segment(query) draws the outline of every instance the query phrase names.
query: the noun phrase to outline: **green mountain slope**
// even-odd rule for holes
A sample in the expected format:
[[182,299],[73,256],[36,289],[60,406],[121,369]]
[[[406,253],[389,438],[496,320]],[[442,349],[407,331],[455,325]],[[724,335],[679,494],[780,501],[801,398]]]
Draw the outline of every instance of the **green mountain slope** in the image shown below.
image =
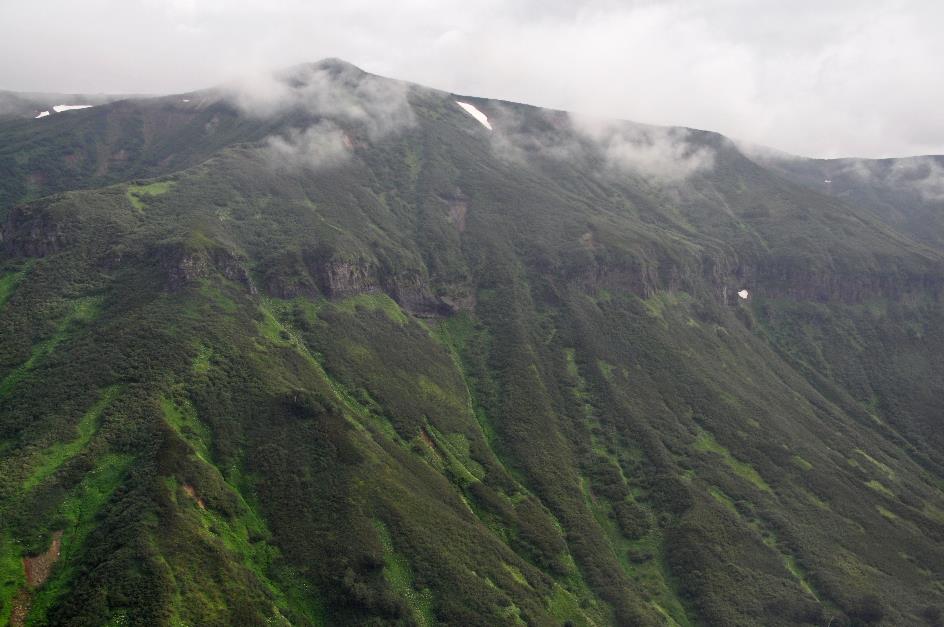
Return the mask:
[[349,625],[770,625],[937,624],[944,604],[944,458],[940,422],[944,381],[944,252],[896,224],[875,205],[822,193],[712,133],[588,121],[532,107],[460,96],[488,116],[490,131],[457,105],[455,96],[364,74],[341,61],[294,68],[261,85],[230,86],[189,96],[113,103],[49,120],[1,122],[0,331],[0,620],[29,625]]
[[920,242],[940,248],[944,245],[944,223],[941,216],[944,211],[944,157],[938,156],[880,159],[831,159],[823,160],[803,159],[768,151],[761,151],[751,155],[756,161],[789,179],[857,206],[873,210],[885,222]]

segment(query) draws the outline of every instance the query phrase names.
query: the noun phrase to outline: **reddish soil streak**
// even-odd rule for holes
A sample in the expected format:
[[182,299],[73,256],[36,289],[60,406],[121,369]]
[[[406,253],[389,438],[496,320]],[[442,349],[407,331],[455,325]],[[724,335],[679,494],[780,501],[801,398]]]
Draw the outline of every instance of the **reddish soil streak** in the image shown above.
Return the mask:
[[437,449],[435,444],[428,433],[425,427],[421,427],[420,436],[423,441],[435,452]]
[[183,484],[182,487],[183,491],[190,497],[195,500],[197,504],[200,509],[206,509],[204,500],[197,495],[195,490],[193,486],[189,484]]
[[28,556],[23,558],[22,562],[27,583],[27,587],[22,588],[13,596],[11,613],[9,621],[10,627],[23,627],[28,616],[31,603],[30,589],[38,587],[48,579],[54,565],[60,556],[63,531],[55,531],[53,535],[52,543],[47,551],[37,556]]
[[53,539],[49,549],[40,555],[23,558],[23,565],[28,585],[33,588],[40,586],[46,581],[54,565],[60,556],[62,531],[57,531],[53,533]]

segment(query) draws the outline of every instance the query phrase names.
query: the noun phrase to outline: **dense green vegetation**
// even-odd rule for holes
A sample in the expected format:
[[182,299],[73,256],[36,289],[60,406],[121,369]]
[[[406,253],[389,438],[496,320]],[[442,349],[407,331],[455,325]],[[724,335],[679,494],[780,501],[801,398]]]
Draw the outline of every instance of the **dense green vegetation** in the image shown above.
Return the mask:
[[[671,183],[607,168],[562,114],[472,98],[496,128],[491,134],[441,93],[413,86],[406,91],[413,119],[379,135],[360,117],[337,119],[348,152],[329,163],[274,163],[266,137],[317,121],[309,111],[250,116],[212,90],[193,108],[175,99],[130,100],[79,111],[38,128],[29,120],[0,121],[0,618],[30,625],[815,625],[937,625],[944,605],[944,444],[940,423],[944,379],[944,251],[881,218],[877,208],[822,194],[750,159],[720,136],[693,132],[689,141],[713,152],[712,168]],[[61,531],[61,552],[44,582],[28,582],[23,560],[44,554]],[[358,72],[332,61],[320,67],[357,82]]]

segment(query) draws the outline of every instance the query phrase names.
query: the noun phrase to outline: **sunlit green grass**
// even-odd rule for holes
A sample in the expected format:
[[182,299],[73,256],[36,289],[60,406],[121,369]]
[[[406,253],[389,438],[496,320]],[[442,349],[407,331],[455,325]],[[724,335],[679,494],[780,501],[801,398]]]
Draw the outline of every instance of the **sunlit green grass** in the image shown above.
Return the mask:
[[159,181],[147,184],[133,184],[129,185],[126,193],[128,199],[135,208],[139,210],[144,210],[146,206],[144,202],[145,198],[164,194],[171,190],[176,184],[172,181]]
[[97,427],[97,423],[103,411],[117,396],[120,392],[120,386],[111,386],[103,392],[99,401],[83,414],[77,426],[78,437],[68,442],[58,443],[42,452],[41,461],[23,483],[24,490],[30,490],[53,473],[67,461],[84,449],[91,439]]

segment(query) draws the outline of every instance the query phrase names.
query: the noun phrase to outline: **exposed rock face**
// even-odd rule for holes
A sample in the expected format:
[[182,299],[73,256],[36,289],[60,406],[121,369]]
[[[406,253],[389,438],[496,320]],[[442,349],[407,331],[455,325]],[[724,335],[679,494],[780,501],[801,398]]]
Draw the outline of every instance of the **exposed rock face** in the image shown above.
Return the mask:
[[466,226],[466,217],[468,209],[468,200],[462,192],[457,189],[454,193],[438,196],[446,203],[448,210],[448,217],[450,222],[460,234],[464,231]]
[[449,214],[450,220],[455,226],[460,233],[464,231],[466,225],[467,203],[462,200],[457,200],[449,204]]
[[178,291],[202,278],[210,276],[213,270],[228,279],[244,284],[251,294],[257,294],[257,289],[240,259],[232,252],[221,247],[208,250],[201,248],[189,248],[182,244],[171,244],[162,247],[155,253],[167,279],[167,288],[171,291]]
[[10,256],[19,257],[44,257],[57,252],[63,248],[67,242],[65,231],[61,223],[45,212],[32,210],[24,207],[15,207],[10,212],[0,232],[0,243],[4,252]]
[[276,298],[283,299],[291,299],[302,296],[314,299],[320,292],[312,280],[307,274],[288,276],[277,273],[271,273],[265,277],[264,287],[265,293]]
[[940,273],[930,266],[926,269],[909,269],[891,268],[879,271],[866,269],[860,271],[850,270],[819,269],[778,262],[774,259],[757,264],[741,263],[730,269],[721,279],[715,279],[716,291],[721,295],[727,287],[727,304],[734,304],[739,300],[738,291],[748,289],[750,297],[758,296],[822,302],[838,302],[853,304],[876,298],[900,300],[919,294],[926,296],[938,297],[944,289]]
[[470,311],[474,310],[477,302],[475,290],[467,285],[456,285],[448,287],[448,293],[439,297],[439,301],[447,308],[450,315],[463,311]]
[[161,257],[161,262],[167,275],[168,287],[171,291],[178,291],[186,285],[194,282],[198,279],[209,275],[209,266],[207,257],[201,252],[186,252],[173,251],[180,254],[172,253]]
[[683,267],[665,259],[652,263],[641,259],[624,259],[613,261],[598,258],[582,268],[571,281],[585,291],[592,293],[602,289],[632,293],[642,298],[647,298],[659,291],[693,290],[697,284],[699,279],[696,271],[691,267]]
[[320,294],[320,290],[308,270],[305,261],[297,250],[290,250],[276,256],[268,261],[264,270],[263,285],[265,292],[271,296],[282,299],[291,299],[301,296],[313,298]]
[[878,270],[865,268],[860,271],[845,269],[820,269],[794,265],[774,258],[758,262],[748,259],[719,255],[702,259],[700,272],[694,261],[691,265],[675,260],[663,260],[653,263],[635,259],[624,259],[616,262],[597,259],[587,264],[570,279],[582,290],[592,293],[602,289],[632,293],[645,299],[660,291],[694,291],[707,288],[722,304],[735,305],[744,300],[739,294],[746,289],[750,298],[757,296],[823,302],[860,303],[873,298],[906,299],[919,295],[937,297],[944,293],[943,272],[932,265]]
[[629,292],[644,298],[651,296],[659,287],[655,277],[644,266],[632,267],[625,266],[619,267],[609,267],[602,264],[591,268],[577,277],[575,281],[583,290],[593,293],[602,289]]
[[417,273],[385,277],[384,283],[385,287],[384,291],[403,308],[412,313],[419,316],[428,316],[449,315],[455,312],[454,308],[432,294],[429,288],[428,281],[422,276]]
[[770,297],[783,297],[798,300],[810,300],[823,302],[834,301],[849,303],[857,303],[874,298],[904,299],[917,294],[938,296],[944,286],[939,278],[931,274],[907,272],[878,273],[865,271],[858,273],[841,273],[826,271],[807,271],[790,269],[770,268],[758,276],[753,293]]
[[[428,280],[422,272],[414,270],[394,272],[369,259],[344,260],[311,254],[306,260],[309,274],[314,277],[319,292],[331,298],[343,298],[365,293],[385,293],[406,310],[417,315],[448,315],[455,309],[432,294]],[[266,288],[277,289],[286,284],[290,285],[289,294],[298,285],[307,286],[304,277],[272,277]],[[295,295],[307,293],[300,291]]]
[[216,248],[211,251],[210,257],[215,268],[228,279],[244,284],[252,295],[257,294],[257,290],[251,278],[242,261],[238,258],[232,252],[222,248]]
[[343,261],[330,261],[317,268],[316,271],[322,291],[332,298],[339,298],[359,294],[380,291],[376,267],[368,262],[359,260],[355,262]]

